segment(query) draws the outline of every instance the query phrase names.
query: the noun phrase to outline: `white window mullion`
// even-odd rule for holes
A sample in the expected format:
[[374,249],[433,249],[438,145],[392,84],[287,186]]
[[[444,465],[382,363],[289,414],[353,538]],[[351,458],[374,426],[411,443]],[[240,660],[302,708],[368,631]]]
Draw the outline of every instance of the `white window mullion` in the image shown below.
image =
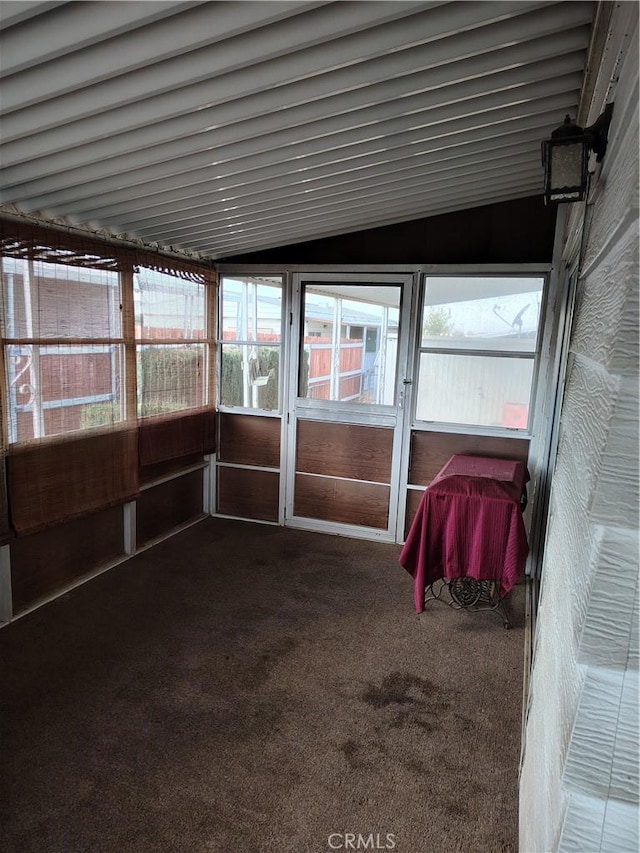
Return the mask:
[[137,417],[137,378],[135,332],[135,320],[133,282],[133,268],[128,266],[120,272],[121,292],[121,332],[124,342],[124,361],[122,374],[124,382],[124,420],[128,422],[135,422]]
[[[32,394],[31,404],[32,408],[33,438],[40,438],[44,433],[44,427],[42,403],[42,392],[40,362],[40,347],[31,344],[30,383]],[[32,339],[36,337],[34,322],[34,316],[38,311],[38,301],[37,286],[35,278],[33,260],[29,259],[24,266],[24,287],[25,319],[27,336]]]

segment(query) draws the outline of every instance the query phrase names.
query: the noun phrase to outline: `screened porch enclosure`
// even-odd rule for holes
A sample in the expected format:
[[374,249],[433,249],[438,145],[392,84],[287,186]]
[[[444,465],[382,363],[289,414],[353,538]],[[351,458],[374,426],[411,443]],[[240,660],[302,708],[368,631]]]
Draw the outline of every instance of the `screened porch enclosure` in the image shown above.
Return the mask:
[[[478,264],[446,266],[344,264],[203,266],[9,221],[2,223],[2,292],[7,484],[4,613],[12,617],[205,516],[213,515],[401,543],[425,486],[451,454],[470,452],[528,460],[536,439],[535,411],[549,263],[507,264],[479,256]],[[511,386],[504,380],[504,365],[520,371]],[[480,382],[501,393],[494,401]]]
[[320,266],[294,273],[220,267],[219,338],[220,369],[219,406],[220,445],[216,461],[216,508],[221,515],[398,542],[402,542],[424,488],[452,453],[494,454],[527,462],[535,431],[535,396],[546,392],[538,383],[548,277],[545,265],[514,265],[501,270],[476,267],[431,274],[414,269],[405,273],[349,269],[325,271]]
[[[330,832],[398,831],[397,848],[551,851],[639,850],[638,551],[638,3],[552,0],[343,2],[56,2],[0,2],[2,109],[0,236],[0,635],[15,655],[4,686],[17,697],[10,707],[6,846],[111,852],[131,844],[158,849],[210,846],[247,853],[326,848]],[[416,618],[397,557],[428,486],[454,454],[516,460],[531,473],[524,521],[532,553],[513,601],[525,599],[524,666],[515,633],[443,608]],[[582,202],[549,205],[541,147],[568,115],[591,152]],[[511,806],[486,774],[472,775],[461,742],[509,781]],[[240,758],[239,775],[220,765],[232,753]],[[266,757],[260,782],[252,772],[256,754]],[[327,642],[348,667],[327,663]],[[346,707],[366,712],[346,725]],[[508,695],[524,669],[524,690]],[[136,746],[151,773],[136,768]]]

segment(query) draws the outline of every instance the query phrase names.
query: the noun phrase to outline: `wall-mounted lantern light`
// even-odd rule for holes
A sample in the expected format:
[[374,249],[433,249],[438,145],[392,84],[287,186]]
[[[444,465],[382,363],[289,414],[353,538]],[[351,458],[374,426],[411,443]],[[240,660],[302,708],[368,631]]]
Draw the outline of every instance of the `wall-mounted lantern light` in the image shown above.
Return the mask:
[[588,181],[588,164],[590,151],[596,153],[596,162],[601,162],[606,151],[608,132],[614,105],[610,103],[593,125],[584,129],[575,124],[567,114],[562,125],[552,132],[551,139],[542,142],[542,160],[545,171],[545,203],[561,203],[581,201],[585,198]]

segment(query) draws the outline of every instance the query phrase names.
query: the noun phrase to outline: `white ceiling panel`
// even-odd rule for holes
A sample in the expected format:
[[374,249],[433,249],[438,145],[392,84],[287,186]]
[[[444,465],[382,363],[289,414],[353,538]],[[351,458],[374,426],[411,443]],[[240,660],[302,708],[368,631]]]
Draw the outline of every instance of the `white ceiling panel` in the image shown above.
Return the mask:
[[594,11],[594,3],[491,0],[480,2],[367,2],[293,2],[289,0],[234,2],[106,2],[0,2],[1,133],[0,140],[1,211],[43,217],[192,255],[217,258],[541,193],[540,141],[568,114],[576,116]]

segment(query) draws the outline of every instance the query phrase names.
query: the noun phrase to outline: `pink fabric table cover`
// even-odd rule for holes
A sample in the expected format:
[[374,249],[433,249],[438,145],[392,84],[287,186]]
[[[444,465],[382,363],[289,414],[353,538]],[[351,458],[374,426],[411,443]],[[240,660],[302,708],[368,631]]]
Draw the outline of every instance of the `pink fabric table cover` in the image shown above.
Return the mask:
[[424,493],[398,561],[414,577],[414,603],[417,612],[423,612],[425,589],[438,578],[451,579],[464,576],[480,580],[500,581],[499,594],[502,598],[517,582],[523,570],[529,550],[520,505],[520,499],[530,475],[522,462],[482,457],[457,455],[452,457],[430,484]]

